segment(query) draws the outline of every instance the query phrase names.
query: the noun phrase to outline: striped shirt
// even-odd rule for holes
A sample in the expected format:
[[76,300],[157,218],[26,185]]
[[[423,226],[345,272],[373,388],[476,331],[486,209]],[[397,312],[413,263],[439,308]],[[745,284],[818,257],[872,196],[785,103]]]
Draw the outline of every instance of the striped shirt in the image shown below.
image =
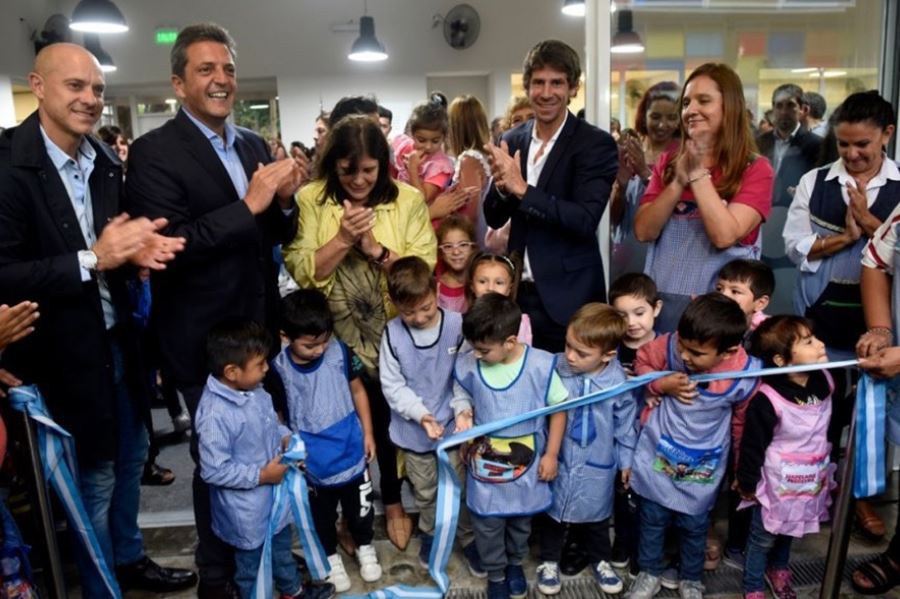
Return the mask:
[[872,238],[867,245],[862,255],[862,266],[883,271],[892,274],[893,270],[893,261],[897,240],[897,226],[900,222],[900,205],[898,205],[887,219],[875,232]]

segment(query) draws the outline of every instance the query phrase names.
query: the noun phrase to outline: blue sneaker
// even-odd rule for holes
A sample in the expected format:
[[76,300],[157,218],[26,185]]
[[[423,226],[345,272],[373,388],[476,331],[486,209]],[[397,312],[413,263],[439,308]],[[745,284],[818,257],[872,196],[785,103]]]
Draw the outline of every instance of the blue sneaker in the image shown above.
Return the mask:
[[723,562],[730,567],[743,571],[745,562],[745,554],[741,549],[733,547],[726,546],[723,557]]
[[433,536],[425,533],[420,533],[420,547],[418,556],[420,565],[424,568],[428,569],[431,550],[433,542]]
[[508,565],[506,569],[506,581],[510,599],[521,599],[525,597],[527,593],[527,584],[522,566],[520,565]]
[[510,599],[509,591],[508,589],[506,580],[499,581],[488,581],[487,592],[487,599]]
[[561,583],[559,570],[559,566],[557,562],[543,562],[537,568],[536,574],[538,590],[545,595],[557,595],[561,590]]
[[476,578],[481,579],[487,578],[487,573],[484,569],[475,542],[472,542],[463,548],[463,554],[466,564],[471,575]]
[[602,591],[607,594],[619,594],[623,589],[623,582],[609,563],[605,561],[601,561],[591,569],[594,578]]

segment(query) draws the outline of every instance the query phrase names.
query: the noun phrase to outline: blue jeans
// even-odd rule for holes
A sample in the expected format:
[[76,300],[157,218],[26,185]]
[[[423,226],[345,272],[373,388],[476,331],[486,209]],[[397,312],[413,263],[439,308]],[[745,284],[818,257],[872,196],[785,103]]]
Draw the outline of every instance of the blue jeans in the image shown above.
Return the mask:
[[[133,404],[125,384],[123,355],[116,342],[111,343],[116,395],[116,456],[114,460],[98,462],[80,470],[80,487],[83,502],[107,564],[114,574],[114,567],[135,563],[144,557],[143,540],[137,521],[140,499],[140,481],[149,446],[149,439],[144,420]],[[108,596],[108,592],[91,559],[79,544],[76,554],[83,596],[90,599]]]
[[[297,564],[293,557],[291,550],[292,544],[292,528],[290,524],[272,538],[272,564],[275,587],[280,594],[293,595],[301,591],[302,583]],[[262,555],[262,546],[249,550],[235,549],[235,581],[239,588],[242,598],[251,598],[253,589]]]
[[640,517],[638,563],[641,571],[658,577],[664,570],[664,554],[665,534],[668,527],[674,525],[680,529],[679,539],[680,547],[680,580],[700,582],[702,576],[706,547],[706,536],[709,523],[709,514],[689,515],[672,510],[648,499],[640,498]]
[[774,569],[783,569],[788,568],[792,538],[788,536],[773,534],[765,530],[762,520],[760,507],[756,506],[752,508],[751,526],[746,548],[743,581],[743,588],[745,593],[760,591],[765,591],[765,584],[764,577],[767,567]]

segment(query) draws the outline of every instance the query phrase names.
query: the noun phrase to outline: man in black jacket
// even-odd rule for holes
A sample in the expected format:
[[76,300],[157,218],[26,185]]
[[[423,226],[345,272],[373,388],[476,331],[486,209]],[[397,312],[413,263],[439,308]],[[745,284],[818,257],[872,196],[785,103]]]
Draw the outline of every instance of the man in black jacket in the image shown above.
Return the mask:
[[[246,317],[268,326],[277,340],[278,267],[273,257],[273,247],[291,240],[297,230],[293,194],[306,176],[305,157],[272,162],[265,142],[255,132],[227,123],[237,92],[234,42],[226,30],[212,23],[187,26],[180,33],[171,51],[171,81],[182,106],[173,120],[137,139],[131,147],[127,183],[128,208],[135,214],[168,219],[167,234],[185,237],[186,248],[164,272],[153,273],[151,327],[160,347],[163,371],[181,392],[193,419],[208,373],[204,352],[206,334],[215,324],[229,317]],[[200,575],[198,594],[202,597],[234,597],[232,550],[212,533],[208,487],[194,469],[194,511],[199,540],[195,556]],[[191,455],[198,462],[196,435],[192,435]]]
[[[33,335],[4,351],[3,364],[27,383],[38,384],[53,418],[73,435],[79,466],[81,495],[108,567],[116,567],[120,585],[166,593],[196,584],[196,575],[190,571],[161,568],[144,554],[141,532],[137,525],[141,473],[147,455],[148,439],[141,415],[148,394],[142,380],[124,278],[134,272],[127,263],[160,269],[183,248],[183,240],[160,235],[165,219],[131,218],[119,212],[123,165],[107,146],[90,137],[103,107],[104,79],[97,60],[80,46],[56,43],[39,52],[29,80],[39,108],[20,125],[0,134],[0,304],[11,304],[27,299],[40,303],[41,318]],[[109,596],[110,592],[84,550],[77,557],[85,597]]]

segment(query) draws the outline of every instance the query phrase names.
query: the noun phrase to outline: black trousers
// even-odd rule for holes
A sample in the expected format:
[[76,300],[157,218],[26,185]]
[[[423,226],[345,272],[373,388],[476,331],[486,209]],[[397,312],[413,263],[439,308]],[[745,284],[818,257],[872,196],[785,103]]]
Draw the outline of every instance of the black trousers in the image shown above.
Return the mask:
[[558,522],[548,516],[542,524],[539,556],[541,561],[546,561],[559,563],[562,556],[564,540],[570,528],[574,526],[579,527],[584,543],[584,549],[589,563],[594,564],[611,559],[610,524],[609,519],[598,522],[571,524]]
[[338,504],[341,508],[341,512],[356,545],[361,546],[371,544],[373,539],[374,510],[372,504],[372,483],[367,470],[359,476],[343,484],[329,487],[310,485],[310,509],[316,530],[326,554],[330,556],[336,553],[337,547],[336,520]]
[[530,318],[533,335],[533,346],[553,353],[563,352],[565,348],[566,325],[561,325],[552,319],[546,310],[533,282],[525,281],[520,284],[517,294],[517,302],[523,313],[527,314]]
[[367,375],[363,375],[362,380],[368,396],[376,448],[376,455],[380,476],[380,486],[381,498],[384,505],[396,504],[401,502],[401,482],[397,473],[397,450],[389,435],[389,428],[391,416],[390,409],[382,391],[380,381]]

